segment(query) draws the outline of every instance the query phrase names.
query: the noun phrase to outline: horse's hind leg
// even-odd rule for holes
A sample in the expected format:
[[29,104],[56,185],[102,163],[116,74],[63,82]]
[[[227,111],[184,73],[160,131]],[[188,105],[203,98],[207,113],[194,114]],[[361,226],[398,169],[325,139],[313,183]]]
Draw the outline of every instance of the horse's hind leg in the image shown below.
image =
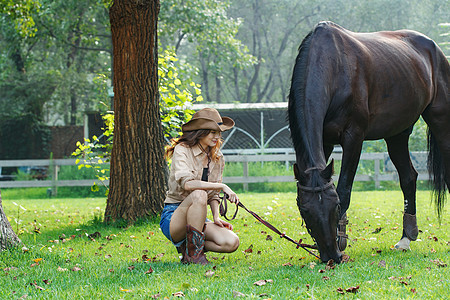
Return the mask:
[[408,250],[411,239],[413,241],[417,239],[418,231],[416,216],[416,182],[418,174],[412,164],[409,153],[408,144],[408,140],[412,130],[412,125],[410,128],[395,136],[386,139],[389,155],[398,172],[401,187],[404,197],[403,231],[401,240],[395,245],[395,248],[401,250]]

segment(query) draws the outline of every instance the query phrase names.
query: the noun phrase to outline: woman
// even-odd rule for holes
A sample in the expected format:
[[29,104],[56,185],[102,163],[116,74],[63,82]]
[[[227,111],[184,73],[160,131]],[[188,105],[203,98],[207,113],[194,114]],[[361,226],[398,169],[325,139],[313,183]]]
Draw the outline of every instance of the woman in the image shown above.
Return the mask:
[[[221,117],[217,110],[210,108],[205,108],[195,113],[190,121],[182,126],[183,135],[178,139],[172,140],[172,144],[166,148],[166,158],[172,159],[169,181],[169,187],[165,201],[165,206],[161,215],[160,227],[164,234],[177,248],[178,252],[182,254],[181,263],[188,263],[205,264],[209,263],[204,253],[206,251],[229,253],[235,251],[239,245],[239,239],[233,231],[233,225],[219,218],[219,192],[222,191],[227,195],[230,202],[238,204],[239,198],[228,186],[222,183],[222,176],[224,165],[224,159],[220,149],[222,132],[231,129],[234,125],[234,121],[227,117]],[[213,222],[206,218],[208,205],[210,206]]]

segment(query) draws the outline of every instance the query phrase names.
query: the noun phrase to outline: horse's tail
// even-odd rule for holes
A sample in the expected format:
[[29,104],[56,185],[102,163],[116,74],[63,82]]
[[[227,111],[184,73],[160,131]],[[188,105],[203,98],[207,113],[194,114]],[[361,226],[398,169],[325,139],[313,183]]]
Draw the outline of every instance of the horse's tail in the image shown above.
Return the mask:
[[431,131],[428,127],[427,135],[428,147],[428,152],[429,150],[427,165],[430,176],[430,180],[432,187],[433,197],[435,204],[436,210],[438,215],[438,219],[440,219],[442,211],[444,207],[446,200],[446,192],[447,190],[445,180],[445,171],[441,152],[440,151],[436,140]]

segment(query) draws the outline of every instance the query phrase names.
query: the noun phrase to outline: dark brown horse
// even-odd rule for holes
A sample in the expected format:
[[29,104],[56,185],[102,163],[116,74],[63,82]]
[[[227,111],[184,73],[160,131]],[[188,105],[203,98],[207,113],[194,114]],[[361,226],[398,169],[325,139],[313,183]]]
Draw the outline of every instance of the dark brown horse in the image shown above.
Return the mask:
[[[416,185],[417,173],[411,162],[408,147],[408,140],[415,123],[421,115],[428,125],[429,169],[432,179],[438,216],[441,215],[450,183],[450,134],[449,63],[440,48],[429,38],[417,32],[406,30],[388,32],[354,33],[331,22],[320,22],[302,41],[293,72],[288,111],[291,135],[296,153],[295,175],[298,181],[297,202],[301,214],[311,235],[318,245],[322,262],[330,259],[341,262],[341,252],[346,248],[346,212],[349,207],[351,190],[364,140],[385,139],[390,157],[398,172],[404,198],[403,235],[396,248],[408,249],[410,241],[417,239],[418,229],[416,219]],[[327,166],[328,159],[337,143],[343,148],[342,164],[337,189],[332,182],[333,161]]]

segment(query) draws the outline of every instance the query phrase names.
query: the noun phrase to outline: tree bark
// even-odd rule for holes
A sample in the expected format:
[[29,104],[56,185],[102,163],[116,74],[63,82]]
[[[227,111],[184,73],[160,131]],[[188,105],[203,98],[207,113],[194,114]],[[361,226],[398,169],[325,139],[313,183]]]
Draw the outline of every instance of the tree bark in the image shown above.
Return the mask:
[[2,203],[1,194],[1,190],[0,192],[0,251],[2,251],[8,248],[15,246],[22,242],[13,230],[3,210]]
[[163,155],[164,140],[159,110],[158,88],[157,81],[157,19],[159,11],[159,0],[116,0],[110,9],[110,20],[112,33],[114,76],[114,95],[115,123],[113,147],[111,156],[110,187],[105,214],[105,221],[125,220],[131,222],[144,217],[156,215],[162,210],[166,187],[166,165]]

